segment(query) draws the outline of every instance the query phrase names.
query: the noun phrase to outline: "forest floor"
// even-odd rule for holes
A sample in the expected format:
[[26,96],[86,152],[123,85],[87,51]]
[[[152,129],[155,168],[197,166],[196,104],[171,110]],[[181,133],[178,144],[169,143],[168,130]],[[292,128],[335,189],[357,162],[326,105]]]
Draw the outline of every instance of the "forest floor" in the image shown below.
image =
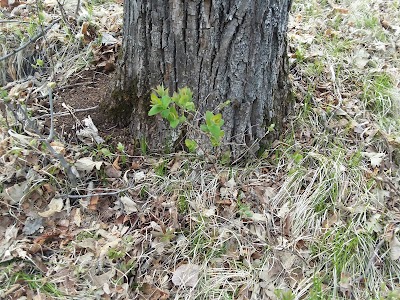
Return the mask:
[[[39,35],[36,41],[0,64],[1,99],[0,144],[0,299],[336,299],[400,299],[400,25],[400,2],[379,0],[294,1],[289,26],[289,51],[291,74],[296,101],[287,125],[287,129],[260,158],[242,166],[229,166],[184,153],[157,156],[148,154],[143,146],[141,155],[136,154],[125,131],[106,123],[97,107],[102,97],[107,94],[118,51],[121,44],[122,3],[106,1],[84,2],[79,17],[75,17],[76,2],[71,0],[60,6],[53,0],[14,2],[0,1],[0,31],[1,57]],[[47,141],[50,124],[49,98],[54,99],[55,137]],[[48,82],[57,82],[50,95]],[[46,30],[41,32],[58,17],[62,18]],[[70,173],[63,167],[73,165]]]

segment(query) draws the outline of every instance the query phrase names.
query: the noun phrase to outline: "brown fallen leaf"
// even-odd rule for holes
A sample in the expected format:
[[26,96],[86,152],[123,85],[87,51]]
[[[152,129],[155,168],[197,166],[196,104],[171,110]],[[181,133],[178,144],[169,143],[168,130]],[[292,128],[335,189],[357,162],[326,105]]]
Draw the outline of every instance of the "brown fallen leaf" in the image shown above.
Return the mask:
[[143,293],[145,297],[140,299],[153,300],[164,300],[169,299],[169,293],[165,291],[164,291],[157,287],[153,285],[148,283],[144,283],[142,287]]
[[112,165],[115,169],[119,171],[120,169],[121,171],[121,167],[119,165],[119,156],[117,156]]
[[89,203],[87,208],[90,210],[94,211],[97,210],[98,203],[99,201],[99,196],[97,195],[93,195],[95,196],[91,196],[90,199]]
[[113,165],[107,165],[105,168],[105,173],[107,177],[112,178],[120,178],[122,174],[122,172],[121,171],[116,169]]
[[349,9],[344,8],[340,7],[334,7],[334,11],[342,14],[347,14],[349,13]]

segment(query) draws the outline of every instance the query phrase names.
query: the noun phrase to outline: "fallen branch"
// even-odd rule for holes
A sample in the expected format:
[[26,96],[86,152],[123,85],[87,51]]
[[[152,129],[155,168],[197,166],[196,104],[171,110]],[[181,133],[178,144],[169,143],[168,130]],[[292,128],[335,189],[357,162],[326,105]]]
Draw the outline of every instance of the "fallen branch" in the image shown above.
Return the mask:
[[134,187],[128,187],[120,190],[109,192],[94,193],[90,194],[78,195],[64,194],[60,195],[61,198],[65,198],[76,199],[84,198],[96,196],[102,196],[115,195],[126,191],[133,188]]

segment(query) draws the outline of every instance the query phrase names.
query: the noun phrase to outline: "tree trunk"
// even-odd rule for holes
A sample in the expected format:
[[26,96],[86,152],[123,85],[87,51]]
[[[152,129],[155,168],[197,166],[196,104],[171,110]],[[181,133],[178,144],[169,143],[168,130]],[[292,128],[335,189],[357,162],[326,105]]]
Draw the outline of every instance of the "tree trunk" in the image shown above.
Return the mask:
[[108,112],[122,125],[129,125],[134,138],[145,139],[149,148],[156,151],[173,150],[182,134],[190,137],[196,134],[187,129],[170,130],[168,122],[147,115],[150,108],[150,92],[158,85],[163,84],[172,92],[186,86],[193,90],[193,98],[198,112],[197,116],[203,116],[206,110],[212,110],[228,99],[232,103],[221,111],[224,121],[224,144],[229,146],[234,157],[251,148],[252,152],[257,151],[267,139],[266,133],[269,125],[274,124],[276,129],[280,128],[286,115],[289,102],[288,66],[286,52],[286,36],[288,17],[291,0],[125,0],[124,34],[120,64],[111,100],[107,105]]

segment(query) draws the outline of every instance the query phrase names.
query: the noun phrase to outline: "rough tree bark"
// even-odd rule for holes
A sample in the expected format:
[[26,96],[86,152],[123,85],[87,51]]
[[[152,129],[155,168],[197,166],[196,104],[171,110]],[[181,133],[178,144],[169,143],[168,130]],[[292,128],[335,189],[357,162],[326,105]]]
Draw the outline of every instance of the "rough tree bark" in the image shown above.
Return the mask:
[[[104,106],[120,125],[129,125],[134,138],[145,139],[150,149],[158,151],[175,146],[182,132],[171,131],[167,123],[156,117],[149,117],[147,113],[150,107],[150,91],[162,82],[172,92],[186,85],[193,90],[195,103],[200,115],[204,115],[206,109],[211,110],[227,100],[231,100],[231,105],[223,109],[222,114],[225,121],[225,143],[230,145],[234,157],[251,146],[253,153],[265,142],[267,127],[273,122],[278,130],[286,116],[290,92],[286,51],[286,37],[288,16],[291,0],[125,0],[124,25],[124,34],[120,64],[110,101]],[[190,131],[183,134],[194,135]]]

